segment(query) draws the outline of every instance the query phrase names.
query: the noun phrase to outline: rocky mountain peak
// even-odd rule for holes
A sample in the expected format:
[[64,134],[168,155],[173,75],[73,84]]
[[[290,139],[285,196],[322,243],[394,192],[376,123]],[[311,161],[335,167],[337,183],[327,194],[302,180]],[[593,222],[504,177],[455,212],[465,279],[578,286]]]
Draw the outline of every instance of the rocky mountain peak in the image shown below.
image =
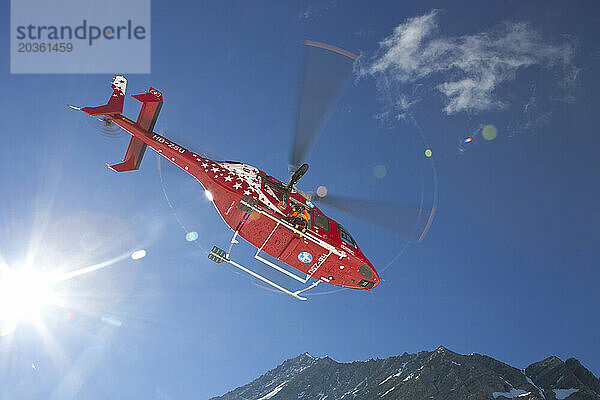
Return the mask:
[[577,360],[572,358],[564,362],[553,356],[531,365],[524,370],[520,370],[487,356],[477,354],[461,355],[441,346],[433,351],[422,351],[416,354],[405,353],[400,356],[347,363],[340,363],[328,357],[315,358],[306,352],[283,363],[252,382],[215,399],[231,400],[330,399],[384,400],[389,399],[411,400],[416,399],[478,400],[482,399],[549,400],[600,400],[600,381]]

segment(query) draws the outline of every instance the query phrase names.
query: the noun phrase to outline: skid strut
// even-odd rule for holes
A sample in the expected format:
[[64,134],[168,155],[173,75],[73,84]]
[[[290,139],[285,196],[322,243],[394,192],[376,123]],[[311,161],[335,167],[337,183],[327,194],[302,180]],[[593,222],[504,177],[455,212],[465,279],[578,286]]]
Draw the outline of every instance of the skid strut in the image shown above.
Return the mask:
[[[247,195],[242,198],[237,207],[245,213],[237,226],[227,251],[226,251],[214,245],[207,258],[217,263],[221,263],[225,262],[238,268],[282,292],[287,294],[300,300],[308,300],[304,297],[298,295],[317,286],[321,281],[313,277],[319,268],[332,253],[341,259],[346,257],[346,253],[337,249],[326,242],[310,234],[297,230],[286,222],[267,213],[260,208],[258,200]],[[305,284],[312,278],[316,281],[302,289],[295,291],[289,290],[261,275],[256,272],[249,269],[230,259],[230,254],[234,244],[239,243],[237,239],[239,232],[252,212],[257,212],[270,218],[277,223],[270,234],[262,245],[257,251],[254,258],[282,273],[304,284]],[[284,227],[291,230],[298,235],[314,242],[324,249],[327,253],[326,257],[321,259],[312,273],[303,278],[287,270],[264,258],[259,255],[268,241],[279,227]]]
[[[307,298],[299,296],[299,294],[315,287],[320,283],[320,280],[316,280],[311,284],[304,288],[296,291],[289,290],[261,275],[256,272],[249,269],[230,259],[230,255],[233,245],[239,243],[237,239],[239,231],[237,229],[232,238],[227,252],[219,247],[214,246],[208,255],[209,259],[219,264],[225,262],[230,264],[260,280],[282,292],[287,294],[300,300],[307,300]],[[255,256],[256,259],[284,274],[293,278],[302,283],[306,283],[312,276],[316,270],[310,275],[307,274],[305,278],[302,278],[271,262],[259,256],[260,252],[273,233],[279,226],[278,223],[261,248],[259,248]],[[332,253],[330,252],[322,262]]]
[[321,281],[317,281],[305,288],[297,291],[293,292],[283,287],[259,274],[227,258],[226,253],[224,250],[214,246],[208,256],[209,259],[217,263],[225,262],[230,264],[236,267],[260,280],[281,291],[282,292],[287,294],[300,300],[307,300],[307,298],[299,296],[299,294],[317,286]]
[[[321,259],[317,265],[317,268],[313,270],[311,274],[306,274],[305,278],[300,277],[293,273],[275,264],[264,258],[259,255],[262,250],[276,230],[280,227],[281,222],[278,222],[270,234],[267,238],[262,245],[257,251],[254,258],[269,266],[286,275],[304,284],[311,278],[332,253],[331,250],[324,259]],[[234,235],[235,240],[236,235]]]

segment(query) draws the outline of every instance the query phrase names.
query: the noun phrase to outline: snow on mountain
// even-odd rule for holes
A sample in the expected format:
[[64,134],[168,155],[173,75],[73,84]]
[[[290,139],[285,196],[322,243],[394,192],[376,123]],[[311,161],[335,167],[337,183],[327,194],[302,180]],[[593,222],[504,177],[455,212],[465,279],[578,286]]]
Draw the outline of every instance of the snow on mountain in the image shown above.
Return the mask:
[[347,363],[340,363],[328,357],[316,358],[306,353],[288,360],[250,383],[229,392],[212,400],[279,400],[284,399],[313,400],[360,400],[389,399],[412,400],[419,399],[472,400],[599,400],[600,381],[575,359],[570,359],[564,362],[555,357],[550,357],[520,370],[481,354],[461,355],[441,346],[433,352],[423,351],[416,354],[405,353],[400,356]]

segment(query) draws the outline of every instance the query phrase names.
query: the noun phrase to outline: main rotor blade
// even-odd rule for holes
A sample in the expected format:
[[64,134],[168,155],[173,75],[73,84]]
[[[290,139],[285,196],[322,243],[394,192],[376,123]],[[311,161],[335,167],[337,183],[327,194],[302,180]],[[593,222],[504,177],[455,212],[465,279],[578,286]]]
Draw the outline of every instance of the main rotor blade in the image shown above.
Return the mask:
[[303,41],[306,46],[306,56],[302,88],[300,98],[294,144],[290,156],[290,165],[295,171],[305,159],[309,152],[325,121],[339,98],[347,80],[352,72],[352,68],[356,55],[342,49],[329,45],[312,41]]
[[411,241],[420,242],[424,239],[433,221],[436,209],[435,207],[430,209],[378,202],[366,200],[327,195],[317,200],[319,204],[333,207],[350,215],[371,223],[394,233],[398,234]]

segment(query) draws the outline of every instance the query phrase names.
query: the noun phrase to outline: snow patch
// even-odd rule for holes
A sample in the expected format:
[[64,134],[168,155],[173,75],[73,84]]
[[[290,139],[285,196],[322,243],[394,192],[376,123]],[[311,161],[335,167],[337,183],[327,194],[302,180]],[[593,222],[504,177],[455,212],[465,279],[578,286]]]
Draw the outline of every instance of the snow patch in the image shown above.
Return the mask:
[[525,375],[527,382],[533,386],[537,389],[541,397],[545,400],[546,400],[545,396],[542,390],[532,381],[530,377],[527,376],[524,370],[522,370],[523,375]]
[[526,396],[530,394],[530,392],[527,392],[521,389],[517,389],[513,388],[508,392],[493,392],[492,394],[494,398],[495,399],[496,399],[501,396],[508,398],[515,398],[522,397]]
[[360,390],[359,388],[362,384],[367,382],[367,377],[364,377],[366,378],[357,385],[356,385],[354,389],[343,394],[340,399],[344,398],[345,396],[350,394],[354,395]]
[[413,372],[403,379],[403,382],[405,382],[412,378],[414,376],[414,372]]
[[383,394],[379,397],[383,397],[396,388],[395,385],[394,387],[388,390]]
[[379,383],[378,385],[382,385],[383,384],[396,375],[393,374],[391,375]]
[[572,388],[568,389],[552,389],[555,394],[557,400],[563,400],[570,396],[570,395],[579,391],[580,390],[575,388]]
[[397,377],[399,377],[402,373],[407,364],[407,362],[404,362],[400,368],[399,368],[397,372],[394,376]]
[[271,398],[277,394],[278,392],[282,390],[285,385],[286,385],[287,381],[285,381],[279,385],[274,389],[270,392],[256,400],[267,400]]

